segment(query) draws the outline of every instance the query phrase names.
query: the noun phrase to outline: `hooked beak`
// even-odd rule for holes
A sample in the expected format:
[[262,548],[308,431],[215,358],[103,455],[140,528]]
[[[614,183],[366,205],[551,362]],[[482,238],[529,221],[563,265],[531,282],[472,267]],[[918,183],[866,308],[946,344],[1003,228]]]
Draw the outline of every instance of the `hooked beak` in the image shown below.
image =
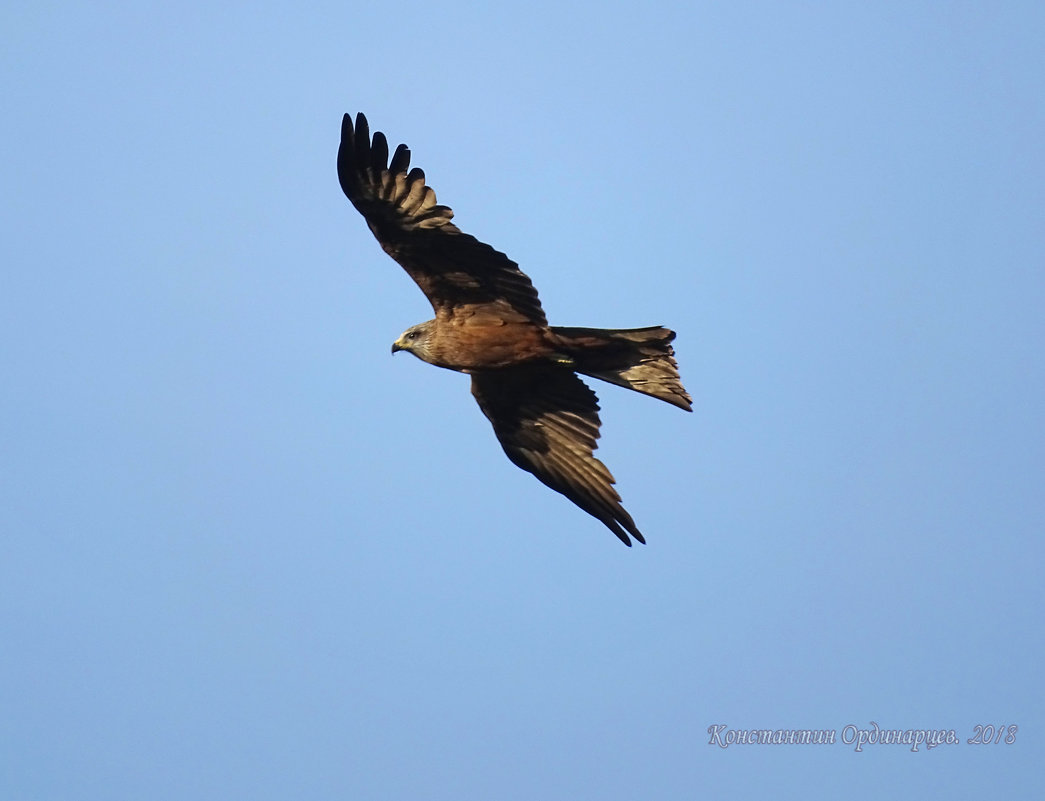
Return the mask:
[[391,348],[391,352],[393,355],[397,352],[404,349],[400,345],[398,340],[392,344]]

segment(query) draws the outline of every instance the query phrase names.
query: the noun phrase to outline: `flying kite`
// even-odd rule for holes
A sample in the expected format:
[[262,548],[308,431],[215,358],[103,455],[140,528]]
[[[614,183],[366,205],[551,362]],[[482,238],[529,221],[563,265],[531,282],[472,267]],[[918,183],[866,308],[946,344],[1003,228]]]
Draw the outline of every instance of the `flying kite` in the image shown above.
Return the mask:
[[410,150],[401,143],[390,157],[386,136],[376,131],[371,139],[366,118],[361,112],[354,121],[345,114],[337,164],[341,189],[363,217],[384,251],[402,266],[430,301],[436,317],[408,329],[392,344],[392,352],[408,351],[427,363],[471,375],[471,391],[510,460],[605,524],[625,545],[632,546],[628,535],[645,544],[645,540],[613,487],[614,477],[594,454],[600,426],[598,399],[577,373],[641,392],[691,412],[691,398],[681,384],[671,344],[676,332],[659,326],[633,329],[604,329],[549,326],[531,281],[508,256],[464,233],[452,222],[453,210],[439,203],[421,168],[409,168]]

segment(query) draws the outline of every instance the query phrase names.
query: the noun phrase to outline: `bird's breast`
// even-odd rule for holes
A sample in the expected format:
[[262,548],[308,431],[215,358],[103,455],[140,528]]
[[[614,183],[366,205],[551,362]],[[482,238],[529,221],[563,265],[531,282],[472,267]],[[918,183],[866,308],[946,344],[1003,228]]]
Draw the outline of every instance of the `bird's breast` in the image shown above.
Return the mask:
[[462,371],[502,368],[527,362],[547,356],[552,350],[546,341],[544,328],[529,321],[521,322],[467,318],[463,320],[449,320],[438,323],[433,345],[433,351],[443,366]]

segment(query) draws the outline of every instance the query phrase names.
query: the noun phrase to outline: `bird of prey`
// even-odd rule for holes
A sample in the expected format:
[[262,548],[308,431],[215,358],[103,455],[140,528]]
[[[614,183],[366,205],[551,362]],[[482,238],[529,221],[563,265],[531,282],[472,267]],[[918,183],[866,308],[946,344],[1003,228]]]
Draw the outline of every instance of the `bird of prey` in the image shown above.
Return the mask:
[[605,524],[626,545],[631,546],[630,535],[643,544],[645,539],[622,504],[610,472],[594,455],[600,424],[597,397],[577,373],[641,392],[691,412],[691,399],[681,384],[671,344],[676,333],[660,326],[630,329],[605,329],[549,326],[531,280],[505,255],[456,227],[450,207],[438,204],[421,168],[410,168],[410,150],[401,143],[390,157],[387,139],[380,131],[370,135],[367,119],[361,112],[354,120],[344,115],[337,164],[341,189],[363,217],[384,251],[401,265],[430,301],[436,317],[408,329],[392,344],[392,352],[407,351],[429,364],[469,374],[472,393],[510,460]]

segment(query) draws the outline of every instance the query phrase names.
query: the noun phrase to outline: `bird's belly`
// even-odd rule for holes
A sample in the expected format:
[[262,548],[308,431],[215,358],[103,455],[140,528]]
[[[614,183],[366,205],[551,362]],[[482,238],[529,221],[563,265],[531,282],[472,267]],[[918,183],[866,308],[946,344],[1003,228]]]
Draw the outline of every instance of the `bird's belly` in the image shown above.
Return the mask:
[[551,349],[545,340],[542,329],[531,323],[468,323],[446,327],[438,340],[438,354],[444,366],[463,371],[501,368],[523,363],[547,356]]

